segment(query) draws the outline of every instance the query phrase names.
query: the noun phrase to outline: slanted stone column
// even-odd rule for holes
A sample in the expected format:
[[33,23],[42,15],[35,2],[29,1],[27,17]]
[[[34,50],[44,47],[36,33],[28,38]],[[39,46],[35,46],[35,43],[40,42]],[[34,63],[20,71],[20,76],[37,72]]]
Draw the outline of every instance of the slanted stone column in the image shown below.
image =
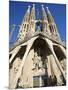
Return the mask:
[[60,45],[59,46],[66,57],[66,51],[64,47]]
[[52,70],[53,70],[54,75],[56,75],[57,79],[57,85],[62,85],[63,84],[62,80],[60,76],[61,76],[61,72],[58,67],[55,61],[55,59],[53,55],[51,53],[50,57]]
[[57,58],[53,49],[53,45],[52,41],[48,40],[50,39],[45,38],[46,42],[47,42],[52,53],[55,59],[54,59],[58,67],[62,73],[66,81],[65,73],[62,68],[62,67]]
[[11,57],[9,63],[11,63],[16,54],[17,54],[21,47],[16,47],[18,48],[15,48],[14,52],[13,52]]
[[11,90],[12,89],[16,88],[17,82],[20,76],[21,76],[21,72],[24,65],[25,61],[31,47],[32,47],[34,40],[38,37],[34,37],[36,38],[32,38],[31,41],[30,39],[27,45],[26,51],[24,55],[20,66],[15,78],[14,79],[10,86]]

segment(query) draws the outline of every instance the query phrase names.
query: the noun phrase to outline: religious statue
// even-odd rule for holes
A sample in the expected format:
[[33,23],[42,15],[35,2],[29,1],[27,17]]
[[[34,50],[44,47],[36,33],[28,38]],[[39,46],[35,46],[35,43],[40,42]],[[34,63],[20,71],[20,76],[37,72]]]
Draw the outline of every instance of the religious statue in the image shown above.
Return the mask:
[[34,57],[34,62],[33,60],[34,67],[38,69],[42,67],[42,65],[41,56],[38,56],[37,52],[35,52]]

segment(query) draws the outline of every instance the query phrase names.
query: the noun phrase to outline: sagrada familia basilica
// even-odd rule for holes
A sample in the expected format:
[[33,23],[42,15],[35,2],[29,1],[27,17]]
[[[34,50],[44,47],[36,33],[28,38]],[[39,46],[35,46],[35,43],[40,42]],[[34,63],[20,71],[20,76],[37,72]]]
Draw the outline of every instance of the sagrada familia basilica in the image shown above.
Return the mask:
[[41,87],[58,86],[62,86],[66,85],[66,47],[63,43],[58,32],[56,24],[53,17],[50,12],[48,7],[44,8],[44,5],[41,5],[41,14],[42,18],[40,19],[36,19],[36,13],[37,13],[35,9],[35,5],[34,3],[32,9],[31,6],[28,6],[28,8],[25,14],[22,22],[19,31],[16,42],[14,44],[10,49],[9,52],[9,83],[9,87],[13,89],[14,88],[30,88]]

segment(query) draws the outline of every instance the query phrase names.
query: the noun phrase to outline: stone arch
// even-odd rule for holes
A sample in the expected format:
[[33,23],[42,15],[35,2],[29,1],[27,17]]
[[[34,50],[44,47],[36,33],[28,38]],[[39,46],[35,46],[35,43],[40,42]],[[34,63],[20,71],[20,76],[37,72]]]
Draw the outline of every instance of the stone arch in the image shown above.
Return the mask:
[[[39,63],[37,64],[38,65],[38,70],[37,73],[35,73],[33,77],[41,76],[41,77],[39,77],[38,79],[41,78],[41,81],[44,84],[40,86],[48,86],[48,84],[49,82],[47,82],[49,77],[48,77],[49,75],[48,75],[48,69],[49,67],[48,67],[48,57],[46,57],[51,54],[51,52],[46,41],[43,38],[39,37],[37,39],[36,38],[32,46],[32,47],[34,49],[34,52],[35,54],[34,55],[38,55],[33,57],[37,57],[37,59],[35,58],[35,60],[39,60],[39,62],[36,62],[34,61],[34,58],[33,58],[33,61],[34,61],[34,69],[33,69],[33,72],[35,70],[35,63]],[[40,60],[40,59],[42,59]],[[36,54],[37,53],[37,54]],[[41,70],[42,70],[42,71]],[[41,71],[41,72],[40,72]],[[44,77],[44,78],[43,77]],[[35,79],[35,78],[34,78]],[[33,83],[34,83],[34,82]],[[34,86],[35,87],[35,86]]]
[[[48,47],[47,48],[50,52],[50,49],[49,49],[47,41],[45,41],[42,37],[38,37],[37,40],[36,38],[33,44],[33,45],[35,48],[40,47],[38,48],[42,47],[42,49]],[[47,47],[45,47],[45,46],[46,46]]]

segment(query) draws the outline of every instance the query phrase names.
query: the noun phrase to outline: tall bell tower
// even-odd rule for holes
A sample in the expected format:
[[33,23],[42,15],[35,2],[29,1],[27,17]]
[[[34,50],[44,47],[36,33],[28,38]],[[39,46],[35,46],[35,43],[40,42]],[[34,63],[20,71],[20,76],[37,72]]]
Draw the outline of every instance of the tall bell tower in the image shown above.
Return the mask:
[[48,7],[44,8],[44,5],[41,5],[41,19],[36,19],[36,13],[38,13],[35,9],[35,5],[34,3],[31,9],[31,6],[28,6],[28,8],[21,24],[21,26],[17,37],[17,41],[15,43],[12,48],[11,47],[9,53],[10,59],[9,64],[10,74],[9,79],[10,77],[9,86],[11,88],[28,88],[39,87],[56,86],[62,86],[66,84],[66,48],[61,39],[55,22],[53,17],[50,12]]

